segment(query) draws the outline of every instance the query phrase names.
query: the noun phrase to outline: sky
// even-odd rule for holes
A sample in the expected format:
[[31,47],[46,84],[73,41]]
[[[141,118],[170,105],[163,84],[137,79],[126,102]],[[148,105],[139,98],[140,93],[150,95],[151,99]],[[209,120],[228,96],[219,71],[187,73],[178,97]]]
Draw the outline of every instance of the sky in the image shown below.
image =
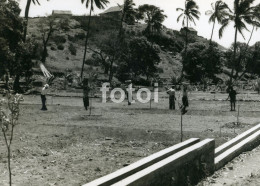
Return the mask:
[[[89,10],[81,3],[81,0],[39,0],[41,5],[36,5],[32,4],[29,14],[30,17],[46,16],[51,14],[53,10],[71,10],[74,15],[81,15],[88,14]],[[137,6],[145,4],[149,4],[157,6],[161,8],[167,16],[163,24],[167,27],[176,30],[180,30],[182,26],[181,20],[178,24],[177,21],[177,17],[182,12],[177,12],[175,8],[184,8],[185,0],[134,0],[134,2]],[[208,39],[210,38],[213,24],[208,22],[209,16],[205,15],[206,10],[211,10],[211,4],[217,0],[195,0],[199,6],[199,10],[201,13],[200,20],[196,21],[196,25],[190,25],[197,30],[199,35]],[[227,48],[231,46],[234,41],[235,30],[234,29],[234,25],[231,24],[225,31],[223,37],[219,40],[218,31],[221,25],[217,25],[212,39]],[[252,45],[256,42],[260,41],[260,28],[258,31],[254,32],[253,36],[251,40],[250,45]],[[250,32],[244,30],[245,41],[241,35],[238,36],[238,41],[243,42],[247,42],[250,36]],[[117,6],[117,4],[123,4],[123,0],[109,0],[110,3],[107,6],[105,10],[112,6]],[[27,0],[18,0],[21,10],[22,8],[21,16],[24,16],[24,11],[26,4]],[[232,10],[233,8],[233,0],[222,0],[227,3]],[[93,14],[98,14],[104,11],[96,8]],[[255,0],[255,4],[260,3],[260,0]],[[247,26],[250,31],[252,30],[252,26]]]

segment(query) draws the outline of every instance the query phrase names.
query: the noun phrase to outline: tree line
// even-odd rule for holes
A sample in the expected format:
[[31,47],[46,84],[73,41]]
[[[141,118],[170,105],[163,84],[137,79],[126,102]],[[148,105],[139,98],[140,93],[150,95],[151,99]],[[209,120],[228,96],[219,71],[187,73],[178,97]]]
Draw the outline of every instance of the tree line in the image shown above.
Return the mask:
[[[117,33],[112,33],[105,39],[95,47],[89,45],[90,33],[95,31],[91,29],[91,19],[94,8],[103,9],[108,5],[109,0],[97,0],[93,1],[85,0],[81,0],[82,4],[89,10],[88,20],[85,37],[84,52],[81,71],[80,75],[82,80],[84,73],[84,66],[87,61],[87,52],[89,49],[93,53],[92,58],[103,66],[104,72],[108,74],[108,81],[112,82],[114,76],[123,81],[130,78],[134,79],[143,76],[149,81],[152,79],[159,78],[158,74],[159,70],[157,66],[160,61],[160,45],[170,46],[168,49],[181,53],[182,68],[180,77],[175,77],[176,82],[180,82],[184,79],[194,82],[202,82],[206,79],[216,80],[216,75],[221,72],[224,65],[231,69],[229,83],[232,84],[241,79],[247,72],[251,73],[260,74],[255,67],[259,66],[259,43],[250,48],[249,43],[255,31],[260,25],[260,4],[254,5],[255,0],[234,0],[234,5],[231,9],[225,2],[219,0],[212,4],[212,9],[205,12],[209,16],[209,22],[212,23],[212,31],[209,43],[195,41],[190,33],[188,28],[192,24],[196,25],[196,21],[200,19],[201,12],[195,0],[185,0],[184,6],[175,10],[181,12],[177,19],[186,29],[183,39],[176,38],[166,38],[162,33],[163,23],[167,16],[165,15],[163,10],[153,5],[145,4],[135,8],[135,3],[131,0],[124,0],[123,5],[119,5],[122,10],[122,16],[119,24]],[[29,79],[32,75],[33,59],[37,58],[37,46],[31,38],[27,38],[27,30],[30,7],[31,3],[40,5],[39,0],[27,0],[25,11],[24,20],[19,16],[21,11],[16,1],[12,0],[0,0],[1,25],[0,30],[0,40],[1,44],[0,55],[0,73],[15,77],[14,88],[16,91],[20,91],[19,82],[21,76]],[[216,43],[212,39],[215,32],[215,27],[216,23],[221,25],[218,34],[220,38],[225,34],[225,28],[232,23],[234,24],[234,44],[225,52],[221,51]],[[44,24],[49,26],[41,29],[43,48],[41,49],[40,60],[44,65],[47,55],[47,44],[56,27],[54,19],[49,19]],[[146,23],[146,28],[141,36],[126,35],[125,25],[133,25],[137,21],[142,21]],[[247,27],[248,25],[252,26],[250,37],[246,44],[237,42],[238,33],[244,37],[243,30],[249,31]]]

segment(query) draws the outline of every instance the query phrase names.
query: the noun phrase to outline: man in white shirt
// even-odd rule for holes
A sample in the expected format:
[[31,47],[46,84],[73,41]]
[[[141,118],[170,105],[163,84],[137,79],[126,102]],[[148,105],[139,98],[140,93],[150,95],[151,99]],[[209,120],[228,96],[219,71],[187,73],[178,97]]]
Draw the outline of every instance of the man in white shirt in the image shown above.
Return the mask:
[[47,90],[49,87],[48,83],[47,85],[46,83],[42,89],[41,94],[42,108],[40,109],[44,111],[47,110],[46,103],[46,96]]
[[176,101],[175,92],[175,86],[173,86],[170,88],[171,89],[165,88],[169,90],[166,91],[167,94],[169,94],[169,109],[171,110],[175,110],[175,99]]

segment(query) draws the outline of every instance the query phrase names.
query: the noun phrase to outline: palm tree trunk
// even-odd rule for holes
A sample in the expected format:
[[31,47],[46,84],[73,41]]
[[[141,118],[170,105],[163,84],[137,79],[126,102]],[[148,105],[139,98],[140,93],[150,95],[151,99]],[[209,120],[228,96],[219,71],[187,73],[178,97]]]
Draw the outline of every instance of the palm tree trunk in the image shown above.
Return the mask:
[[[240,63],[242,59],[242,55],[243,57],[246,53],[249,47],[249,44],[252,38],[255,28],[255,26],[253,26],[253,28],[251,32],[250,37],[247,43],[246,48],[243,53],[243,55],[240,53],[239,61],[238,62]],[[245,69],[242,73],[238,78],[239,81],[242,77],[243,77],[247,70],[246,67]],[[248,65],[249,64],[245,65],[248,66]]]
[[32,0],[27,0],[27,2],[25,10],[25,23],[24,28],[23,39],[24,43],[26,40],[27,30],[28,22],[29,12],[31,1]]
[[[186,57],[187,53],[188,39],[188,16],[186,19],[186,25],[187,23],[186,28],[185,43],[185,49],[184,54]],[[182,64],[183,66],[182,65],[181,75],[178,81],[178,85],[182,80],[184,75],[184,64]]]
[[[81,81],[83,77],[84,66],[86,57],[86,55],[88,42],[90,30],[90,25],[91,19],[92,9],[90,8],[90,13],[88,21],[87,32],[85,43],[84,55],[82,65],[81,74],[80,78],[81,76]],[[91,7],[93,6],[89,6]]]
[[210,46],[212,44],[212,40],[215,26],[215,19],[214,21],[212,31],[210,41]]
[[121,22],[120,25],[118,37],[121,38],[123,28],[123,24],[125,15],[125,5],[126,7],[125,3],[126,3],[124,0],[124,8],[122,12]]
[[237,43],[237,37],[238,29],[236,26],[235,32],[234,47],[233,61],[232,68],[230,76],[230,85],[232,85],[233,76],[236,63],[236,57]]
[[187,51],[188,41],[188,16],[186,19],[186,25],[187,23],[186,30],[185,43],[185,55],[187,55]]

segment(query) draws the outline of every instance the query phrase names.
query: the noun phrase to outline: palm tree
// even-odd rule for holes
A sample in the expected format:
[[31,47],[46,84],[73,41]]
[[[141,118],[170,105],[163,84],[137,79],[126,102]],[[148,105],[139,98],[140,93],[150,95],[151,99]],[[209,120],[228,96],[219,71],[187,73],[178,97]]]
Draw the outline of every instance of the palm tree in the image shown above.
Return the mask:
[[185,45],[185,55],[187,51],[188,39],[188,32],[189,22],[195,23],[193,24],[196,25],[194,18],[198,20],[199,20],[200,16],[199,8],[197,4],[194,0],[186,0],[185,3],[185,7],[183,10],[182,8],[178,8],[175,10],[183,12],[178,16],[177,21],[178,23],[182,17],[183,19],[182,24],[184,28],[186,22],[186,28]]
[[231,22],[234,22],[235,33],[234,42],[233,58],[232,63],[232,68],[230,77],[230,81],[229,82],[231,86],[232,84],[233,77],[235,66],[237,65],[236,61],[237,45],[237,37],[239,32],[245,40],[245,38],[243,32],[243,30],[248,30],[246,24],[248,24],[254,26],[259,26],[260,15],[259,13],[260,5],[254,6],[252,6],[255,1],[256,0],[234,0],[234,5],[233,12],[230,13],[227,18],[226,18],[222,21],[222,25],[219,31],[219,37],[221,38],[226,27],[230,25]]
[[139,20],[143,20],[147,23],[147,27],[146,30],[149,35],[155,31],[159,32],[160,31],[162,27],[162,23],[165,19],[167,16],[163,14],[165,12],[159,8],[153,5],[144,4],[144,5],[139,6],[138,10],[138,14],[137,17]]
[[90,26],[92,11],[94,11],[94,4],[97,8],[102,9],[104,9],[107,3],[109,3],[109,1],[107,0],[82,0],[81,1],[83,5],[85,2],[86,1],[86,9],[87,8],[91,7],[90,8],[89,19],[88,18],[87,32],[85,40],[84,56],[83,59],[81,73],[81,81],[83,76],[84,65],[86,57],[87,48],[89,36],[90,30]]
[[135,3],[134,4],[133,0],[125,0],[124,3],[123,7],[119,5],[122,9],[122,14],[120,26],[119,31],[119,37],[121,37],[123,28],[123,24],[124,22],[128,24],[133,24],[135,21],[135,15],[136,13],[134,9]]
[[216,20],[219,24],[220,23],[228,16],[231,11],[227,4],[222,1],[223,0],[220,0],[216,1],[217,2],[211,4],[212,8],[212,10],[210,10],[206,11],[206,15],[210,15],[209,22],[213,22],[213,26],[210,40],[210,44],[212,43],[212,39],[214,31]]

